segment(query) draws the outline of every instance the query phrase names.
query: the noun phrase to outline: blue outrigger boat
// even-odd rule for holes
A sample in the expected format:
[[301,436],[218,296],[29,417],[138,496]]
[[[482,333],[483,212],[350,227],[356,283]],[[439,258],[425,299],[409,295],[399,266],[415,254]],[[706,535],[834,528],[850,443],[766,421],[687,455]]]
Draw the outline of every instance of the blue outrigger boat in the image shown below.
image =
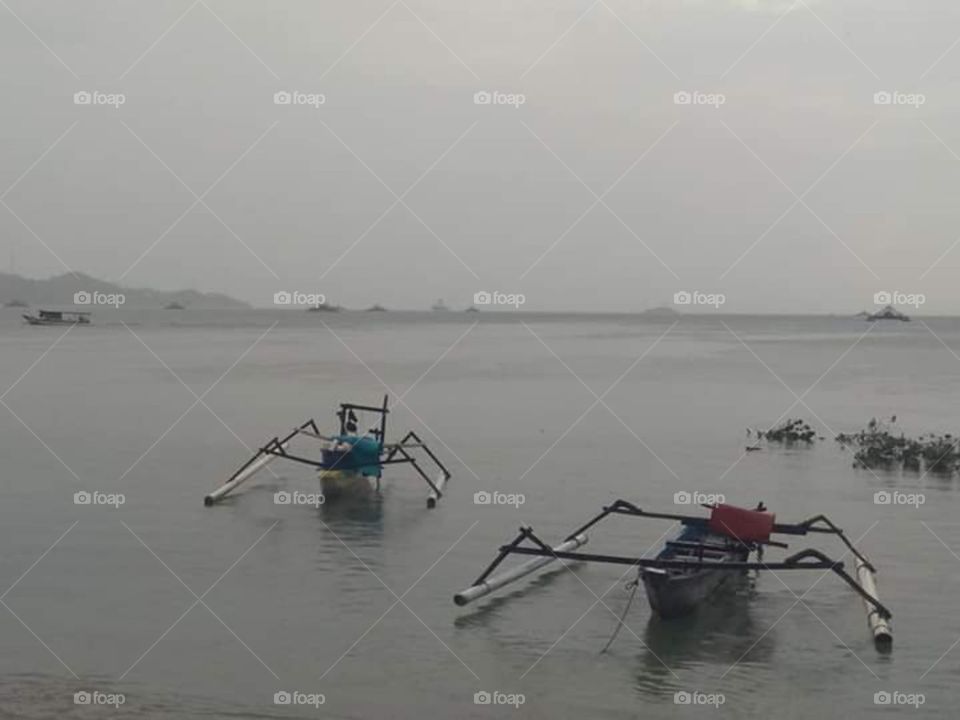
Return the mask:
[[[383,466],[403,463],[411,465],[430,488],[426,506],[432,509],[443,495],[444,488],[451,476],[448,469],[414,431],[407,432],[399,442],[386,443],[388,396],[384,394],[382,406],[341,403],[336,414],[339,421],[338,433],[329,436],[321,434],[315,421],[310,418],[283,437],[276,436],[268,442],[220,486],[204,497],[204,505],[212,506],[275,459],[282,458],[318,469],[324,498],[331,500],[350,491],[369,491],[371,477],[379,490]],[[301,437],[320,442],[320,458],[315,459],[291,452],[290,447],[293,441]],[[433,479],[423,468],[415,455],[421,451],[438,468],[439,474]],[[373,414],[376,419],[375,425],[364,433],[359,432],[361,419],[359,414]]]
[[[522,527],[512,542],[502,546],[493,561],[471,585],[454,596],[456,605],[465,605],[533,572],[556,560],[595,562],[636,567],[654,614],[665,620],[687,615],[705,603],[732,578],[752,571],[821,570],[834,573],[848,584],[863,600],[877,648],[884,652],[892,647],[891,612],[878,598],[874,567],[837,526],[822,514],[796,524],[777,523],[774,515],[761,504],[752,510],[725,504],[706,506],[711,512],[708,517],[648,512],[625,500],[618,500],[571,533],[557,546],[551,547],[539,538],[530,527]],[[585,532],[612,515],[665,519],[681,523],[681,530],[652,558],[587,553],[578,550],[589,541]],[[788,548],[787,544],[770,539],[775,534],[801,536],[812,534],[831,534],[839,538],[855,559],[855,578],[845,570],[843,562],[834,560],[815,549],[806,549],[774,562],[764,562],[763,557],[765,547]],[[532,560],[498,574],[494,572],[510,554],[534,556]]]

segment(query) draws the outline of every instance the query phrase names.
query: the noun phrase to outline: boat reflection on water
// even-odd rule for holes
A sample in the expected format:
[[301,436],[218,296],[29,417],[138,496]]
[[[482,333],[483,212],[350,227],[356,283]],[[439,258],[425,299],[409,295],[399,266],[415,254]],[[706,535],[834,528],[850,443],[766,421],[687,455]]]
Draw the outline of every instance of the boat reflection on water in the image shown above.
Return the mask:
[[[349,481],[332,480],[328,477],[320,482],[325,501],[319,508],[320,517],[327,526],[339,535],[342,530],[347,533],[360,533],[368,538],[372,535],[382,536],[384,528],[383,518],[384,500],[383,495],[375,488],[374,481],[357,473],[349,473],[356,476]],[[328,476],[332,473],[323,473]]]
[[[746,575],[736,577],[693,613],[665,621],[653,613],[649,616],[642,640],[644,644],[639,655],[641,667],[636,679],[636,688],[641,694],[661,698],[679,689],[676,675],[684,675],[684,671],[699,669],[705,676],[718,680],[732,665],[766,663],[773,655],[774,635],[769,626],[756,623],[751,613],[756,576]],[[628,632],[622,633],[619,641],[626,643],[636,640]]]

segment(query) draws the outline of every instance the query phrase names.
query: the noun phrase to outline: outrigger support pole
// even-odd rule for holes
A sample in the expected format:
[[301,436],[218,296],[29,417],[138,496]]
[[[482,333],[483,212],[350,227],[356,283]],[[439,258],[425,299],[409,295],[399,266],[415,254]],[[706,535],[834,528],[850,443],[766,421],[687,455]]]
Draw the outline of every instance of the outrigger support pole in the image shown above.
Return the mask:
[[[587,536],[581,534],[566,540],[555,548],[551,548],[540,541],[533,533],[531,527],[521,528],[516,538],[508,545],[501,548],[497,557],[477,579],[471,586],[454,595],[454,602],[459,606],[463,606],[535,571],[589,542]],[[541,556],[497,575],[490,577],[494,569],[512,552],[519,552],[519,544],[528,538],[537,544],[537,548],[527,548],[536,551],[529,553]]]
[[[824,515],[818,515],[800,523],[792,524],[774,523],[771,533],[802,536],[812,533],[829,534],[837,535],[853,555],[875,573],[876,569],[863,553],[858,550],[839,527]],[[611,514],[615,514],[673,520],[695,526],[707,526],[708,518],[678,514],[648,512],[625,500],[619,499],[610,505],[604,507],[601,513],[572,533],[578,534],[588,529]],[[768,542],[764,544],[787,546],[774,542]]]
[[298,435],[303,434],[320,436],[319,430],[314,420],[310,419],[296,428],[283,438],[275,437],[258,450],[256,454],[244,464],[219,487],[204,497],[204,505],[209,507],[216,503],[262,469],[279,456],[287,457],[291,459],[312,464],[312,461],[286,454],[286,446]]
[[[824,515],[818,515],[797,524],[774,524],[772,532],[776,533],[794,535],[804,535],[811,533],[833,534],[837,535],[854,556],[875,573],[876,569],[869,561],[851,542],[840,528]],[[820,522],[827,527],[819,526]]]
[[[445,485],[453,475],[415,432],[411,430],[397,443],[390,445],[388,454],[381,464],[404,463],[410,463],[431,489],[427,499],[427,508],[434,508],[439,500],[443,495],[443,490]],[[436,480],[432,480],[421,467],[413,455],[409,451],[415,449],[423,450],[439,469],[440,473]],[[402,458],[394,459],[399,454]]]

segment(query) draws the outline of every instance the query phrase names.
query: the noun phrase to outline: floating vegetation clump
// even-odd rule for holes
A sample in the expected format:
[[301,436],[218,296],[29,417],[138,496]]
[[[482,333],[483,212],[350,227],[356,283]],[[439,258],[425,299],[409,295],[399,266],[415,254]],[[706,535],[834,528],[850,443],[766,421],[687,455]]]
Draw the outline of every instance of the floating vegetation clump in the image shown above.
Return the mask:
[[755,430],[758,441],[764,439],[773,442],[788,444],[801,443],[812,444],[816,439],[820,439],[808,423],[800,419],[788,419],[779,425],[767,430]]
[[950,434],[924,434],[915,439],[906,437],[903,432],[895,433],[896,415],[886,422],[871,419],[866,429],[854,434],[840,433],[836,439],[841,445],[856,448],[853,465],[857,468],[890,470],[898,468],[915,472],[923,471],[944,475],[951,475],[960,469],[960,453],[957,446],[957,438]]

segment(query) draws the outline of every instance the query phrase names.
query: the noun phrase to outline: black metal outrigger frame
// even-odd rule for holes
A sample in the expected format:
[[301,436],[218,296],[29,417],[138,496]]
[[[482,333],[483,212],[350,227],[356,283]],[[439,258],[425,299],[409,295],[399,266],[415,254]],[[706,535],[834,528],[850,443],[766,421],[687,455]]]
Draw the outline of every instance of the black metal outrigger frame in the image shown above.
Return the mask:
[[[564,560],[592,562],[634,566],[641,568],[725,570],[810,570],[821,569],[834,572],[852,588],[887,621],[893,616],[890,610],[864,589],[862,585],[845,570],[843,562],[834,560],[817,550],[811,548],[796,553],[778,562],[718,562],[703,559],[702,552],[699,560],[672,560],[652,558],[641,558],[560,550],[552,548],[541,540],[530,527],[522,527],[516,537],[509,543],[500,547],[496,557],[470,587],[480,586],[510,554],[545,557]],[[619,499],[565,537],[565,543],[573,540],[612,514],[675,520],[690,526],[707,526],[709,518],[669,513],[648,512],[625,500]],[[837,535],[847,547],[872,573],[876,569],[859,550],[851,543],[842,530],[824,515],[818,515],[798,524],[774,523],[772,533],[800,536],[812,533]],[[763,542],[740,542],[751,550],[764,545],[786,548],[787,544],[768,540]]]

